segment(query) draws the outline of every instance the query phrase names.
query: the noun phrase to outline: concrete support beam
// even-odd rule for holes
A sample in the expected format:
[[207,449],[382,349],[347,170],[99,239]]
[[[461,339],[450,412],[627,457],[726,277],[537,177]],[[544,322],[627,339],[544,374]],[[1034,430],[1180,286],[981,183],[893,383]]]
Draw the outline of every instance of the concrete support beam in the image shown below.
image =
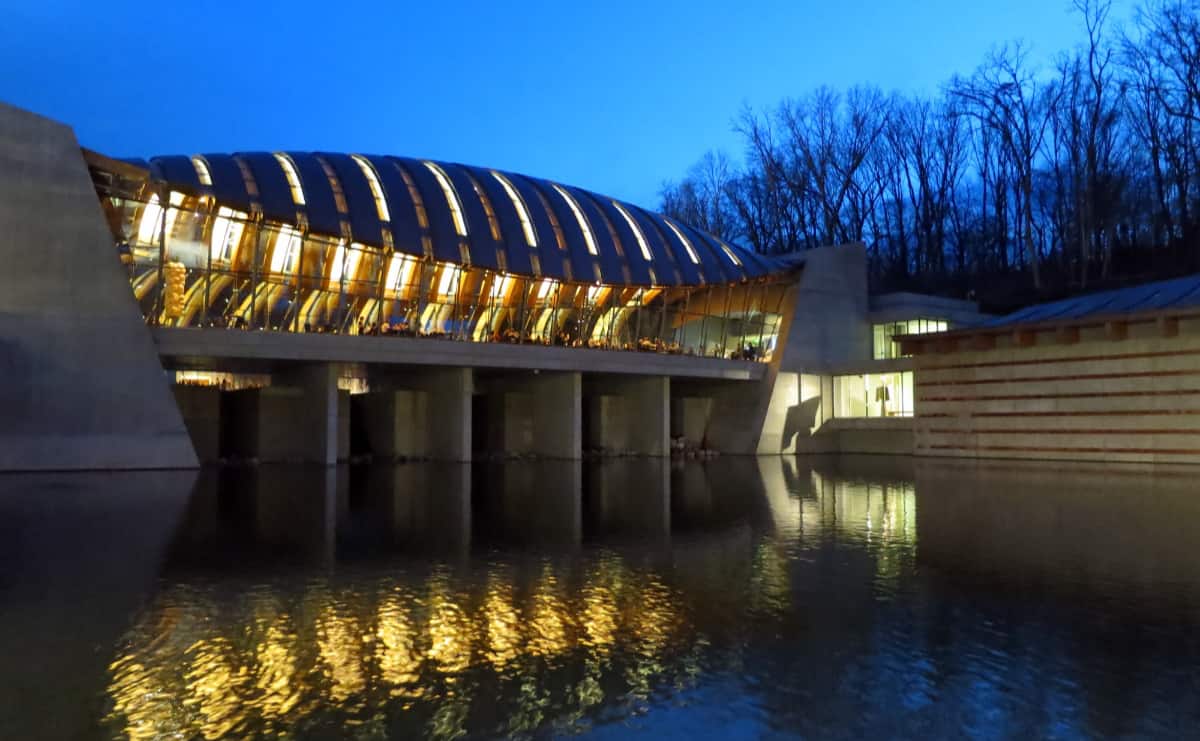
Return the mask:
[[672,398],[670,402],[670,435],[674,437],[683,436],[690,445],[697,446],[704,442],[706,433],[713,407],[713,399],[708,396],[691,395]]
[[221,415],[221,391],[218,387],[178,385],[173,387],[174,396],[198,459],[202,463],[216,462],[221,456],[220,445]]
[[371,451],[382,455],[423,456],[442,461],[470,462],[472,447],[472,398],[474,391],[474,371],[469,368],[452,368],[388,370],[372,368],[369,375],[370,394],[366,400],[357,402],[357,410],[368,414],[357,427],[361,431],[373,430],[371,434],[379,449]]
[[591,393],[586,395],[587,415],[586,445],[590,448],[601,448],[607,451],[629,451],[638,455],[659,456],[669,455],[671,419],[670,378],[666,377],[632,377],[607,379],[593,383]]
[[385,390],[352,396],[352,413],[364,451],[381,458],[418,458],[430,455],[428,405],[429,393],[418,390]]
[[577,372],[543,373],[503,379],[494,383],[486,395],[486,449],[508,454],[531,454],[549,458],[578,459],[582,457],[582,376]]
[[340,369],[334,364],[311,364],[297,367],[279,374],[275,379],[279,386],[298,388],[302,396],[300,408],[296,416],[304,431],[298,448],[303,461],[325,465],[336,465],[343,442],[348,446],[348,427],[344,428],[339,419],[340,403],[337,383]]
[[533,431],[533,453],[547,457],[570,459],[580,459],[582,451],[582,381],[580,372],[539,374],[529,386],[532,399]]
[[474,389],[474,375],[471,368],[451,368],[426,373],[422,380],[422,387],[428,396],[427,405],[430,454],[435,459],[448,461],[467,462],[471,461],[472,407],[472,397]]

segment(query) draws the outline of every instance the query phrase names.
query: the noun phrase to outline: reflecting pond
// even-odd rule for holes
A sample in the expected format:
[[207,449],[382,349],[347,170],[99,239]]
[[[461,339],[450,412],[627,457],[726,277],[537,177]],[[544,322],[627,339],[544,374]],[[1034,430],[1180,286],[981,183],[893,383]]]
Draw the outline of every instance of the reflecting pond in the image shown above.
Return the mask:
[[0,478],[0,727],[1,738],[462,738],[579,736],[692,738],[1177,737],[1194,735],[1200,717],[1200,558],[1200,501],[1191,468],[947,462],[880,457],[730,459],[684,463],[630,459],[602,463],[532,462],[468,466],[424,464],[353,468],[262,467],[164,473],[10,476]]

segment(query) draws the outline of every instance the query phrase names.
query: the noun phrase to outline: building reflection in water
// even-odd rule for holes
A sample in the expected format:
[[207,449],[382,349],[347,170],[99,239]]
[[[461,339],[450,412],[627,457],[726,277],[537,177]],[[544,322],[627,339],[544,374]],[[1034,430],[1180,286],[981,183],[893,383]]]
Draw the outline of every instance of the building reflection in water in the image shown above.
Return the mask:
[[[1185,476],[1165,471],[1138,478],[1103,469],[991,464],[987,466],[880,458],[723,460],[715,464],[624,461],[594,466],[556,462],[502,466],[407,466],[319,472],[264,468],[205,476],[169,549],[158,591],[120,643],[109,672],[107,728],[128,738],[284,736],[433,737],[580,731],[636,716],[670,698],[690,698],[707,734],[731,731],[819,733],[828,727],[952,736],[991,726],[1001,735],[1105,734],[1140,728],[1131,718],[1177,685],[1188,654],[1156,654],[1142,667],[1095,651],[1138,621],[1193,626],[1200,572],[1190,553],[1200,513]],[[1142,710],[1117,707],[1133,676]],[[1077,619],[1099,611],[1111,622],[1088,626]],[[1032,583],[1039,589],[1034,602],[1021,601]],[[1051,727],[1043,708],[1060,708]]]
[[[550,722],[578,722],[599,705],[646,700],[657,686],[685,686],[695,674],[686,659],[694,640],[681,595],[653,567],[660,555],[638,536],[670,537],[672,471],[666,461],[629,461],[584,469],[579,463],[542,463],[517,466],[409,466],[329,470],[266,467],[205,472],[171,546],[161,589],[127,636],[111,666],[109,725],[129,738],[204,737],[310,732],[345,725],[450,738],[479,727],[505,733],[534,730]],[[735,509],[710,498],[680,506],[698,522]],[[590,513],[588,555],[580,559],[584,508]],[[626,554],[605,545],[631,542],[639,544]]]

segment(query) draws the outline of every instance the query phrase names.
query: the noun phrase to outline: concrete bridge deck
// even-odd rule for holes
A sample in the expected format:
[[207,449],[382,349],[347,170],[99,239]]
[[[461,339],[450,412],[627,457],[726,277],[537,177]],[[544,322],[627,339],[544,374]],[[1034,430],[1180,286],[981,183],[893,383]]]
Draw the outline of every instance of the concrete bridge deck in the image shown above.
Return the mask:
[[486,343],[390,336],[365,336],[222,329],[173,328],[152,328],[153,338],[165,368],[179,370],[268,371],[292,364],[325,363],[356,364],[379,366],[417,366],[619,374],[732,381],[759,381],[768,367],[759,362],[645,352],[547,346],[531,344]]

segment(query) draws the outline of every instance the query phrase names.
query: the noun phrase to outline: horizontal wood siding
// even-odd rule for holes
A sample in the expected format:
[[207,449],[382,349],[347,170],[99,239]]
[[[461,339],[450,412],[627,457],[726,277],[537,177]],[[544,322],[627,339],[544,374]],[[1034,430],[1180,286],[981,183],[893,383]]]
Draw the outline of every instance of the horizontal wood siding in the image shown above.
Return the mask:
[[1023,347],[1009,341],[994,349],[922,354],[915,357],[915,407],[914,442],[916,455],[954,457],[1057,459],[1159,463],[1200,463],[1200,333],[1181,333],[1176,337],[1144,336],[1121,340],[1093,335],[1076,342],[1057,342],[1053,336],[1041,335],[1034,346]]

